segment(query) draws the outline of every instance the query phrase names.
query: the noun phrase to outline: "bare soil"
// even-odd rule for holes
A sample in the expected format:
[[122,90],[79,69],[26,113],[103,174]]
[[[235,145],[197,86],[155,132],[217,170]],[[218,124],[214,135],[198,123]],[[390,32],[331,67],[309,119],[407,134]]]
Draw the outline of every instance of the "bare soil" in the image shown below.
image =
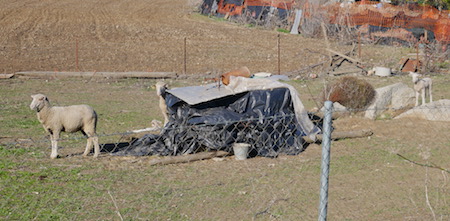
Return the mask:
[[[168,1],[159,0],[153,1],[90,1],[86,0],[74,2],[70,1],[24,1],[20,0],[10,1],[2,0],[0,12],[0,72],[7,73],[22,71],[163,71],[176,72],[180,74],[184,72],[184,62],[186,58],[186,70],[187,74],[222,73],[243,66],[248,66],[252,72],[262,71],[278,73],[278,46],[280,50],[280,72],[291,72],[322,61],[328,55],[324,49],[324,42],[319,39],[311,39],[256,27],[251,28],[242,24],[234,24],[202,16],[195,13],[199,0],[184,1],[180,0]],[[396,63],[396,59],[389,61],[392,56],[398,55],[403,49],[385,47],[383,51],[373,52],[365,50],[363,45],[362,55],[370,63]],[[332,44],[336,50],[348,50],[349,45]]]

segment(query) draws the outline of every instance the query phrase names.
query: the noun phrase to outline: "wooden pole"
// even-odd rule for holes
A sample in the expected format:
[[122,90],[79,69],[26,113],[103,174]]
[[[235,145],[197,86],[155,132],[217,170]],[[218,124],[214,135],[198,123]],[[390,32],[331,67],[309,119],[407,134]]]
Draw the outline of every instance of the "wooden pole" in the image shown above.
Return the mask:
[[[330,50],[330,43],[328,39],[327,32],[324,22],[321,22],[321,27],[323,34],[326,46],[326,49]],[[330,66],[331,67],[333,61],[332,56],[330,52],[328,52],[329,60],[328,67],[327,65],[326,69],[327,74],[330,70]]]
[[76,40],[76,44],[75,55],[76,71],[79,71],[79,42],[77,38]]
[[419,57],[419,41],[416,45],[416,71],[419,71],[420,66]]
[[184,63],[183,70],[183,74],[186,74],[187,72],[187,52],[186,45],[187,39],[185,36],[184,41],[184,47],[183,45],[184,51]]
[[[364,130],[356,131],[336,131],[332,132],[331,137],[332,140],[346,139],[351,138],[358,138],[367,137],[373,135],[373,132],[369,129],[362,129]],[[324,135],[320,134],[316,136],[316,141],[315,141],[306,136],[301,137],[306,141],[304,142],[310,143],[321,142],[323,138],[323,136]]]
[[361,59],[361,33],[362,32],[358,31],[358,59]]
[[278,68],[277,72],[279,76],[281,73],[280,62],[281,64],[280,49],[280,34],[278,34],[277,45],[277,54],[278,64]]
[[346,59],[354,63],[361,64],[359,63],[363,63],[359,60],[354,58],[352,58],[344,54],[330,49],[326,49],[327,51],[340,56],[341,57]]
[[87,78],[93,78],[91,77],[100,78],[151,78],[155,79],[176,78],[177,74],[174,72],[96,72],[98,71],[92,72],[60,72],[55,69],[55,72],[45,71],[19,72],[16,72],[14,75],[18,77],[29,78],[49,78],[59,76],[57,77],[66,78],[76,77]]

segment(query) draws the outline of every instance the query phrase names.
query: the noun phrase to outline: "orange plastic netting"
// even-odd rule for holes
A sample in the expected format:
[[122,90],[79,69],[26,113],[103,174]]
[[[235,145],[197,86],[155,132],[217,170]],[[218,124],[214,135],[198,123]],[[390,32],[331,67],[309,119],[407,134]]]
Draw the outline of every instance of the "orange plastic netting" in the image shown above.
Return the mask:
[[[427,30],[433,32],[437,41],[447,44],[450,44],[450,10],[444,10],[440,11],[433,7],[416,5],[395,6],[388,4],[381,4],[377,2],[365,2],[365,3],[341,5],[340,3],[328,5],[325,8],[328,12],[330,23],[350,26],[369,25],[390,28],[400,28],[405,29],[422,28]],[[343,16],[349,19],[342,19]]]

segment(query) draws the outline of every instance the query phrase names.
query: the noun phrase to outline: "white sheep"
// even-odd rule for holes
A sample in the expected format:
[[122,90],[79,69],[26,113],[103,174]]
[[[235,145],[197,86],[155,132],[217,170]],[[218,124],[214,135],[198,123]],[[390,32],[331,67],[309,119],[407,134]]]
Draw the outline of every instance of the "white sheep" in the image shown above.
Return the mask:
[[155,86],[156,88],[156,92],[160,99],[159,100],[159,106],[164,117],[164,127],[169,121],[167,106],[165,100],[165,94],[168,86],[167,83],[163,82],[157,82]]
[[409,74],[412,78],[413,84],[414,82],[414,87],[416,98],[415,106],[419,106],[419,94],[421,94],[422,100],[422,104],[423,106],[426,102],[425,98],[427,93],[430,99],[430,103],[433,102],[432,95],[432,79],[430,78],[425,78],[419,79],[422,75],[415,72],[409,72]]
[[46,131],[50,133],[51,143],[52,149],[50,157],[54,159],[58,157],[58,148],[57,143],[62,131],[72,133],[80,131],[87,137],[87,144],[83,156],[87,156],[94,145],[94,158],[98,157],[100,151],[99,149],[98,138],[96,134],[97,115],[93,108],[87,105],[76,105],[60,107],[58,106],[52,106],[46,96],[42,94],[36,94],[31,96],[33,99],[30,105],[31,109],[36,111],[38,119]]

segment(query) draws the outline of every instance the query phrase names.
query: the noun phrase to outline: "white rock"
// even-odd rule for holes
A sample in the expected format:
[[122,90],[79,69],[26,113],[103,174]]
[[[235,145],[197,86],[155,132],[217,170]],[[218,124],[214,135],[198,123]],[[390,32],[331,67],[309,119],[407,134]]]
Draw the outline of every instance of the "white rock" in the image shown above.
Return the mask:
[[412,117],[419,118],[432,121],[450,121],[450,100],[448,99],[443,99],[445,100],[440,100],[420,106],[415,107],[412,109],[405,112],[394,118],[394,119],[398,119],[408,117]]
[[365,113],[365,117],[371,119],[375,119],[383,112],[388,108],[397,109],[403,108],[412,105],[414,105],[415,101],[415,94],[413,89],[402,83],[399,83],[376,89],[376,94],[375,99],[371,105],[367,109]]

